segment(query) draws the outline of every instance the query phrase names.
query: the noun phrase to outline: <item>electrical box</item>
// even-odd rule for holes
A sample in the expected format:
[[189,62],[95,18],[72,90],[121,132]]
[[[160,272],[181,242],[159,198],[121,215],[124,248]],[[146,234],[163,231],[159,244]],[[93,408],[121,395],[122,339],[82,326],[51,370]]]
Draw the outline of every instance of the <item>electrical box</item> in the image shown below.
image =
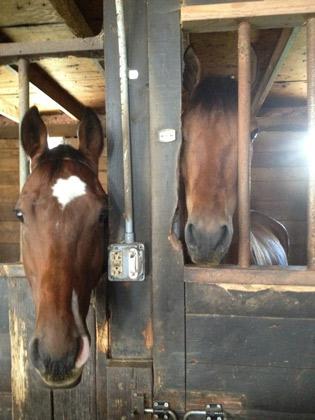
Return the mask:
[[144,244],[135,242],[130,244],[125,243],[119,244],[113,244],[109,246],[108,267],[108,277],[110,281],[143,281],[145,277],[145,259]]

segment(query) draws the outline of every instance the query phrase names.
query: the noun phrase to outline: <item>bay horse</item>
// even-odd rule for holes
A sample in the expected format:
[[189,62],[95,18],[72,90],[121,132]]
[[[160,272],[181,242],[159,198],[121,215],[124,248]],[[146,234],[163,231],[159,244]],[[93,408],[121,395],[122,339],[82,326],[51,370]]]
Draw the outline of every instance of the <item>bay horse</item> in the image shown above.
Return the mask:
[[[179,204],[175,217],[173,227],[184,246],[185,253],[193,263],[215,265],[221,263],[237,263],[237,225],[235,216],[237,207],[237,81],[228,77],[201,77],[200,63],[192,48],[188,47],[185,54],[184,86],[190,95],[182,118],[183,140],[180,158],[180,175]],[[252,210],[250,217],[251,226],[250,239],[251,262],[256,265],[287,265],[288,237],[285,227],[274,219]],[[257,134],[257,129],[253,126],[252,138]]]
[[107,231],[106,222],[108,210],[107,197],[98,179],[98,162],[104,144],[102,128],[97,116],[92,110],[87,109],[79,126],[79,150],[75,149],[68,145],[61,145],[50,150],[47,143],[47,130],[36,107],[31,107],[24,116],[21,127],[21,135],[22,145],[31,162],[32,171],[23,187],[15,208],[16,215],[22,224],[22,253],[25,272],[32,291],[36,317],[34,334],[29,345],[29,359],[46,385],[53,388],[62,388],[74,386],[80,381],[83,368],[89,357],[90,351],[90,338],[86,323],[91,293],[106,268]]

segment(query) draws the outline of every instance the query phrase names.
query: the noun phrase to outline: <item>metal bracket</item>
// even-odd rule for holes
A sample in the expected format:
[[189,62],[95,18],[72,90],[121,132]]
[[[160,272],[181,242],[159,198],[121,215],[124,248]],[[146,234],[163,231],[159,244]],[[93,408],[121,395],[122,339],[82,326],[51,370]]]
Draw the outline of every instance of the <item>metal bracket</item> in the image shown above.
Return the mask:
[[131,397],[131,404],[132,408],[131,417],[135,417],[138,415],[142,415],[144,412],[144,396],[143,394],[139,394],[135,392],[132,392]]
[[224,416],[223,407],[221,404],[207,404],[204,411],[200,410],[200,411],[196,410],[192,410],[188,412],[184,415],[183,420],[187,420],[190,416],[194,415],[195,416],[202,416],[201,419],[206,420],[224,420]]
[[165,420],[173,419],[171,420],[177,420],[177,416],[176,415],[169,407],[169,403],[165,401],[155,401],[153,404],[153,408],[146,408],[144,409],[144,413],[152,414],[157,418]]

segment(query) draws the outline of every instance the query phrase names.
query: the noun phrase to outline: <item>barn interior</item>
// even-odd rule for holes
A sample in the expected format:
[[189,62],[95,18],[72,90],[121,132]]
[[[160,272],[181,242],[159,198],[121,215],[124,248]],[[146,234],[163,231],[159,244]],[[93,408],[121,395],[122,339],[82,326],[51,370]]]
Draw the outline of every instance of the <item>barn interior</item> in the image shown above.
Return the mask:
[[[252,166],[252,208],[276,218],[286,226],[290,239],[289,264],[303,266],[306,262],[306,218],[307,162],[304,148],[306,121],[306,56],[305,27],[295,29],[252,29],[252,44],[257,57],[258,69],[253,92],[253,102],[260,132],[254,147]],[[105,106],[104,60],[71,56],[60,58],[45,58],[30,64],[30,105],[36,105],[43,116],[51,137],[64,141],[75,144],[78,117],[83,107],[90,107],[96,110],[104,122]],[[59,40],[100,34],[102,25],[102,1],[94,0],[88,4],[83,1],[70,2],[67,6],[61,1],[52,0],[47,2],[35,1],[19,5],[18,2],[4,1],[1,18],[0,41],[5,42]],[[19,113],[18,72],[16,63],[0,66],[0,113],[1,161],[0,262],[13,262],[19,260],[19,225],[12,211],[18,194],[18,127]],[[183,33],[184,44],[191,43],[200,59],[204,74],[237,76],[237,47],[236,32],[203,32],[208,29],[196,25]],[[101,181],[106,188],[106,151],[101,161]]]
[[[307,119],[306,42],[306,27],[292,28],[290,22],[283,22],[283,29],[252,29],[252,44],[257,56],[258,70],[253,92],[253,102],[260,132],[254,146],[251,177],[252,181],[251,199],[253,208],[276,218],[285,225],[289,233],[290,241],[289,265],[306,265],[307,200],[308,182],[309,151],[305,152]],[[48,129],[52,144],[63,142],[75,145],[78,121],[84,107],[91,107],[96,111],[105,127],[105,102],[106,88],[104,78],[104,59],[69,56],[60,58],[44,58],[30,64],[30,105],[36,105],[41,113]],[[65,2],[61,0],[31,0],[27,2],[3,0],[1,4],[0,27],[0,43],[32,42],[94,36],[102,37],[103,0],[73,0]],[[19,146],[18,141],[19,103],[18,63],[0,65],[0,263],[17,262],[20,257],[20,231],[19,224],[12,210],[19,193]],[[237,76],[237,33],[233,31],[208,32],[207,27],[195,25],[191,27],[183,25],[183,44],[193,46],[201,62],[204,74]],[[5,304],[0,304],[0,353],[4,368],[0,375],[0,405],[9,412],[9,401],[11,397],[11,356],[8,338],[8,310]],[[100,161],[100,178],[103,186],[107,190],[107,154],[105,150]],[[4,302],[8,299],[4,293],[0,298]]]

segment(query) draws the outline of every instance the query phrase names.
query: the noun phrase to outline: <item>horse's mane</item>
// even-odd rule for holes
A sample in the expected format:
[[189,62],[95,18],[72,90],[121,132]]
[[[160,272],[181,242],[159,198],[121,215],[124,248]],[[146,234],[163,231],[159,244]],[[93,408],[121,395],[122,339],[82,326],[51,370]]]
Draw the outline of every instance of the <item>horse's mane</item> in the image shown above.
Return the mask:
[[216,107],[222,107],[227,110],[231,110],[236,111],[237,107],[237,82],[233,79],[229,77],[214,77],[210,76],[206,77],[199,82],[193,91],[190,100],[190,107],[195,108],[193,107],[201,106],[204,110],[208,111]]
[[[48,149],[38,158],[37,162],[37,166],[45,162],[49,161],[50,165],[49,175],[52,176],[57,173],[59,173],[62,168],[65,159],[82,162],[88,165],[89,163],[85,157],[80,150],[76,149],[69,145],[60,145],[52,149]],[[45,170],[47,173],[47,168]]]

